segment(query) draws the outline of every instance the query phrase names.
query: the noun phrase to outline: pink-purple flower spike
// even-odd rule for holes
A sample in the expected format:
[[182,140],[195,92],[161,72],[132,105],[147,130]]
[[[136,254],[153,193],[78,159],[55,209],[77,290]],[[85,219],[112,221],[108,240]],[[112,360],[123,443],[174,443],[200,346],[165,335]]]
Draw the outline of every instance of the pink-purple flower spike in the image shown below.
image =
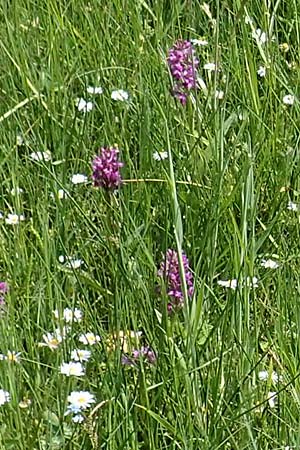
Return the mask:
[[0,284],[0,292],[1,294],[5,294],[7,293],[9,288],[8,287],[8,283],[4,281],[1,281]]
[[197,82],[196,76],[197,74],[197,69],[199,65],[199,61],[195,55],[195,51],[191,42],[187,40],[178,40],[169,51],[167,61],[174,81],[173,94],[183,105],[185,105],[188,97],[189,91],[196,88]]
[[124,164],[118,160],[119,153],[118,149],[111,147],[102,147],[100,150],[100,154],[94,158],[92,165],[93,171],[92,177],[94,182],[94,186],[98,187],[102,187],[108,190],[113,190],[117,189],[120,185],[122,181],[120,169]]
[[[182,283],[181,279],[178,255],[177,251],[172,249],[168,249],[166,253],[165,258],[161,263],[160,267],[158,271],[158,276],[165,279],[167,284],[167,294],[171,299],[169,303],[167,308],[170,313],[175,309],[182,306],[184,297],[182,287]],[[188,259],[183,252],[182,257],[184,270],[184,274],[187,287],[188,295],[192,296],[194,291],[193,280],[193,276],[190,270],[189,263]]]

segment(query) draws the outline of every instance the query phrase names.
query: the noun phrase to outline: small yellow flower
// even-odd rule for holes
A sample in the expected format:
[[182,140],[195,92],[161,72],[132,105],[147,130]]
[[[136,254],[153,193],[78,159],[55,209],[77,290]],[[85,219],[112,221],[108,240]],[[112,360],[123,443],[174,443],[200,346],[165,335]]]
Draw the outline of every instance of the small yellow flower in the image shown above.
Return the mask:
[[279,45],[279,49],[283,52],[285,53],[289,51],[289,47],[288,43],[283,43]]

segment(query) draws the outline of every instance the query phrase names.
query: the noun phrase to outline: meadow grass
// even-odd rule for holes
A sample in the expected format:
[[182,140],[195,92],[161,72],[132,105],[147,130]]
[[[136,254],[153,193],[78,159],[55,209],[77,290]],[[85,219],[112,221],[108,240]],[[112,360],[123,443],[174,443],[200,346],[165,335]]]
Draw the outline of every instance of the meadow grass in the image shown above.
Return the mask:
[[[299,342],[300,319],[299,246],[300,217],[299,152],[299,6],[296,0],[258,1],[154,1],[15,0],[1,3],[0,40],[0,146],[0,280],[9,283],[0,320],[0,388],[11,394],[0,407],[0,448],[45,450],[66,449],[152,450],[163,449],[201,450],[300,449]],[[167,64],[168,49],[179,39],[207,39],[207,45],[197,45],[199,88],[192,92],[184,107],[171,94],[172,79]],[[194,293],[191,299],[185,293],[184,307],[168,315],[167,285],[156,273],[168,248],[178,251],[180,272],[183,276],[183,251],[188,257],[194,280]],[[113,193],[92,185],[92,160],[102,146],[119,147],[123,184]],[[72,414],[65,415],[71,391],[89,391],[96,401],[85,410],[83,423],[74,423]],[[71,360],[71,350],[79,348],[92,351],[84,376],[66,376],[59,372],[62,364]],[[128,358],[135,347],[150,346],[156,356],[154,364],[139,356],[132,365],[123,365],[126,344]],[[63,309],[81,309],[83,320],[72,323],[64,336]],[[43,335],[58,328],[63,340],[53,350],[46,345]],[[101,337],[100,342],[88,347],[78,339],[89,331]],[[86,113],[77,109],[77,98],[93,102],[93,109]],[[112,90],[122,89],[129,93],[128,101],[112,100]],[[31,153],[51,151],[51,160],[33,160]],[[25,215],[17,225],[7,223],[8,214]],[[87,175],[87,183],[72,184],[73,174]],[[278,261],[277,269],[262,267],[262,259]],[[168,152],[168,159],[155,161],[153,152]],[[88,94],[88,86],[102,87],[103,94]],[[236,290],[217,283],[236,279]],[[203,69],[206,63],[216,63],[217,71]],[[285,104],[283,98],[290,93],[293,104]],[[266,69],[265,77],[257,73],[260,65]],[[76,269],[67,258],[80,260]],[[224,98],[217,98],[215,91],[223,91]],[[19,358],[7,352],[21,352]]]

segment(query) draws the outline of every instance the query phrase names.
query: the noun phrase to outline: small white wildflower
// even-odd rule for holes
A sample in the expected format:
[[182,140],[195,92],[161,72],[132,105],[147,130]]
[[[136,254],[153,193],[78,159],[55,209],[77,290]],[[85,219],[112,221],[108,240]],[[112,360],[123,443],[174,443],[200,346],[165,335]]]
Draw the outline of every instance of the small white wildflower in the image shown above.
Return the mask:
[[10,401],[10,396],[9,392],[2,389],[0,389],[0,406],[1,406]]
[[190,39],[190,41],[193,45],[198,46],[204,46],[208,45],[208,41],[203,39]]
[[6,223],[10,225],[15,225],[19,223],[20,221],[24,221],[25,219],[24,215],[10,214],[8,214],[6,219],[5,220]]
[[288,204],[287,209],[292,211],[296,212],[300,210],[300,205],[291,201],[289,201]]
[[86,113],[86,112],[90,112],[93,109],[94,105],[93,103],[82,98],[78,98],[76,104],[78,111]]
[[100,342],[101,339],[99,335],[95,335],[94,333],[90,332],[83,334],[79,337],[79,341],[85,345],[95,345],[96,343]]
[[268,371],[261,371],[258,373],[258,377],[260,381],[264,381],[268,380]]
[[111,96],[112,99],[116,101],[121,101],[123,102],[128,100],[129,99],[129,95],[127,91],[120,89],[118,90],[116,90],[112,91]]
[[62,263],[66,262],[65,263],[65,267],[67,268],[76,270],[77,269],[84,263],[84,261],[80,259],[76,259],[68,256],[66,257],[62,255],[60,255],[58,259]]
[[71,359],[75,361],[84,362],[88,361],[89,360],[91,356],[91,352],[87,350],[77,349],[76,349],[71,352]]
[[157,151],[153,153],[153,158],[156,162],[157,161],[163,160],[168,158],[168,153],[167,151],[163,151],[159,152]]
[[65,263],[65,267],[76,270],[77,269],[83,264],[83,260],[79,259],[68,259],[70,260]]
[[224,97],[224,91],[220,90],[216,90],[215,93],[215,98],[219,100],[222,100]]
[[74,184],[79,184],[86,183],[88,181],[88,177],[86,175],[82,174],[74,174],[71,179],[71,182]]
[[[273,383],[275,384],[279,382],[280,381],[282,381],[283,377],[278,375],[274,370],[271,374],[270,378]],[[258,377],[260,381],[267,381],[269,378],[269,372],[264,370],[265,371],[261,371],[258,373]]]
[[70,404],[68,407],[77,412],[85,410],[90,407],[94,402],[95,404],[95,399],[94,395],[87,391],[72,391],[68,397],[67,399]]
[[217,281],[217,284],[221,286],[226,288],[230,288],[234,290],[237,288],[238,284],[237,280],[235,279],[231,279],[233,280],[221,280]]
[[11,192],[11,195],[15,196],[24,192],[22,188],[15,187],[17,188],[12,188],[10,192]]
[[268,260],[263,259],[261,263],[261,266],[265,268],[276,269],[279,267],[279,263],[271,259],[266,259]]
[[263,77],[267,76],[266,75],[266,68],[262,66],[259,66],[258,70],[257,71],[258,76]]
[[30,154],[30,158],[35,161],[50,161],[52,158],[51,152],[47,150],[48,151],[43,152],[37,151],[39,152],[33,152]]
[[270,408],[274,408],[276,406],[277,398],[277,392],[273,392],[273,391],[268,393],[268,401]]
[[53,333],[47,333],[42,336],[44,341],[38,344],[41,347],[48,347],[52,350],[53,350],[57,349],[62,341],[62,336],[59,330],[57,330]]
[[[66,323],[79,322],[81,321],[82,317],[82,312],[80,309],[76,308],[74,310],[69,308],[65,308],[62,315],[63,319]],[[54,317],[57,319],[61,318],[60,317],[59,311],[57,309],[53,311]]]
[[215,63],[207,63],[202,67],[206,70],[210,72],[215,71],[217,70],[216,65]]
[[99,95],[103,93],[103,91],[102,87],[94,87],[91,86],[87,87],[87,92],[90,94],[95,94],[93,95],[99,94]]
[[60,373],[67,376],[83,376],[85,375],[85,371],[84,368],[80,362],[74,362],[72,361],[68,363],[63,363],[60,367]]
[[77,414],[73,416],[72,421],[75,423],[82,423],[84,421],[84,417],[80,414]]
[[0,212],[0,219],[3,219],[4,217],[2,212]]
[[293,105],[295,100],[295,97],[293,95],[287,94],[289,95],[285,95],[282,100],[285,105]]
[[252,31],[252,37],[256,40],[258,44],[262,45],[266,43],[268,39],[267,36],[266,32],[262,31],[259,27],[258,29]]

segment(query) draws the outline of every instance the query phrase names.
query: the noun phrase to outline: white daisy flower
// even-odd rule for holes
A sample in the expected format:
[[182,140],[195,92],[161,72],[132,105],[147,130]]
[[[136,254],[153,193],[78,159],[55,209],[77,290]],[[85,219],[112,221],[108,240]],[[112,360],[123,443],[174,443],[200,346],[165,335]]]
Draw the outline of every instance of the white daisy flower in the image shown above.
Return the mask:
[[1,406],[10,401],[10,396],[9,392],[2,389],[0,389],[0,406]]
[[207,63],[202,67],[206,70],[210,72],[218,70],[217,69],[216,64],[214,63]]
[[60,255],[58,258],[59,262],[64,263],[65,263],[65,267],[71,269],[78,269],[84,262],[83,260],[79,259],[77,259],[67,256]]
[[74,184],[79,184],[86,183],[88,181],[88,177],[86,175],[82,174],[74,174],[73,176],[72,174],[71,182]]
[[295,97],[293,95],[287,94],[289,95],[285,95],[282,100],[285,105],[293,105],[295,100]]
[[76,411],[77,409],[77,412],[85,410],[90,407],[94,402],[95,404],[95,399],[94,395],[87,391],[72,391],[68,397],[67,399],[70,404],[67,408]]
[[[267,381],[269,378],[269,372],[267,371],[261,371],[258,373],[258,377],[260,381]],[[273,371],[270,378],[273,383],[275,384],[279,382],[280,381],[282,381],[283,377],[278,375],[275,371]]]
[[263,77],[267,76],[266,75],[266,68],[262,66],[259,66],[258,70],[257,71],[258,76]]
[[157,161],[163,160],[168,158],[168,153],[167,151],[163,151],[159,152],[157,151],[153,153],[153,158],[156,162]]
[[44,342],[39,343],[38,346],[43,347],[48,347],[52,350],[54,350],[58,348],[62,341],[62,336],[59,330],[57,330],[53,333],[47,333],[42,336]]
[[233,280],[221,280],[217,281],[217,284],[221,286],[226,288],[230,288],[234,290],[237,288],[238,284],[237,280],[235,279],[231,279]]
[[258,379],[261,381],[267,381],[268,379],[268,375],[269,377],[268,371],[259,371],[258,375]]
[[279,267],[279,263],[271,259],[266,259],[268,260],[263,259],[261,263],[261,266],[265,268],[276,269]]
[[85,374],[85,370],[81,363],[79,362],[74,362],[72,361],[68,363],[63,363],[60,367],[60,373],[67,376],[84,376]]
[[71,352],[71,359],[75,361],[84,362],[88,361],[90,359],[91,355],[91,351],[80,349],[76,349]]
[[288,204],[287,209],[292,211],[296,212],[300,210],[300,205],[291,201],[289,201]]
[[129,98],[129,93],[127,91],[120,89],[118,90],[113,90],[111,94],[111,98],[116,101],[121,101],[123,102],[128,100]]
[[[80,322],[82,318],[82,312],[80,309],[76,308],[74,310],[69,308],[65,308],[63,311],[62,317],[65,322],[68,323],[76,322]],[[60,314],[58,310],[59,309],[57,309],[53,311],[54,316],[56,319],[60,319]]]
[[259,27],[258,29],[252,31],[252,37],[256,40],[258,44],[262,45],[266,43],[268,39],[267,36],[266,32],[262,31]]
[[94,87],[90,86],[88,87],[87,88],[87,92],[90,94],[96,95],[97,94],[102,94],[103,92],[103,91],[102,87]]
[[86,112],[90,112],[94,107],[94,105],[93,103],[82,98],[78,98],[76,104],[78,111],[86,113]]
[[20,363],[20,360],[21,352],[9,351],[8,350],[7,355],[1,355],[6,357],[4,359],[10,362],[19,363]]
[[203,39],[190,39],[190,41],[193,45],[198,46],[204,46],[208,45],[208,41]]
[[6,223],[10,225],[15,225],[22,221],[26,220],[25,219],[24,215],[10,214],[8,214],[6,219],[5,220]]
[[47,150],[48,151],[43,152],[37,151],[39,152],[33,152],[30,154],[30,158],[35,161],[46,161],[46,162],[51,160],[52,158],[51,152]]
[[79,342],[83,343],[85,345],[94,345],[98,343],[101,339],[99,335],[95,335],[94,333],[90,332],[83,334],[79,337]]

